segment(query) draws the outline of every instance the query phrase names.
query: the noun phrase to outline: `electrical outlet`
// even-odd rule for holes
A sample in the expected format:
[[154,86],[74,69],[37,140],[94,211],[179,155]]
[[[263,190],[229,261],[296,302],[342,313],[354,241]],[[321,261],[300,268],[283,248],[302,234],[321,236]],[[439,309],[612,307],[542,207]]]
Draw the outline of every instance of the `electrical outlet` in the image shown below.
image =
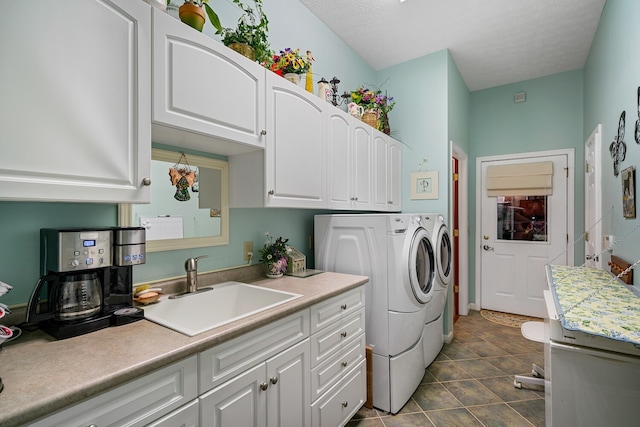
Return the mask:
[[253,254],[253,242],[251,241],[245,241],[244,244],[244,260],[248,260],[249,258],[249,252],[252,252]]

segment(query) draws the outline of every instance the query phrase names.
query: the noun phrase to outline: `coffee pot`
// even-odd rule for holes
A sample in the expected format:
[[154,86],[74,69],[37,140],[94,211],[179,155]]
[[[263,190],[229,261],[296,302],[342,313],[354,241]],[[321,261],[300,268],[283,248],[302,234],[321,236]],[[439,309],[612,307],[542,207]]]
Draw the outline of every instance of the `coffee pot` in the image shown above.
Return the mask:
[[60,321],[74,321],[88,318],[100,312],[102,301],[102,293],[100,283],[96,273],[88,273],[86,274],[69,275],[61,278],[55,291],[54,299],[55,301],[55,318]]

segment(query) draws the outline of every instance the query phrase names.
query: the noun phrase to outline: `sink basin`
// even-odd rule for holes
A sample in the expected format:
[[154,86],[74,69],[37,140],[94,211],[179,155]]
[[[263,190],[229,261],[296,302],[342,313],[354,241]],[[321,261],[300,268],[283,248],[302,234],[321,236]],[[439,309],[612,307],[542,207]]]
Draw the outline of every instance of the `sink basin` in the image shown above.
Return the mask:
[[145,318],[159,324],[189,336],[193,336],[206,331],[277,306],[300,297],[300,294],[270,289],[238,282],[226,282],[209,288],[202,288],[196,293],[185,295],[179,298],[173,299],[162,297],[158,303],[144,307]]

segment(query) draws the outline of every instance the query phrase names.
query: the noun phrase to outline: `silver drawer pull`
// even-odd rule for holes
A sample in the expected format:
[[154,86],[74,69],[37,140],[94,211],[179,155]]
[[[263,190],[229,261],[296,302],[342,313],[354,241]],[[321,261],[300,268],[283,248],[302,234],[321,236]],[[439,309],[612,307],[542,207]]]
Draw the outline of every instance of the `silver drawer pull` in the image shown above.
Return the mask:
[[341,333],[341,337],[344,338],[347,336],[347,332],[345,331]]
[[343,361],[341,364],[342,367],[347,367],[348,363],[347,361]]
[[274,377],[276,376],[270,378],[270,380],[271,384],[275,384],[274,385],[278,382],[278,377]]
[[264,391],[268,389],[268,383],[264,382],[266,383],[262,383],[260,384],[260,388],[263,392]]
[[348,406],[348,401],[344,401],[343,403],[342,401],[342,407],[345,408]]
[[342,310],[346,310],[347,308],[347,304],[342,304],[341,307]]

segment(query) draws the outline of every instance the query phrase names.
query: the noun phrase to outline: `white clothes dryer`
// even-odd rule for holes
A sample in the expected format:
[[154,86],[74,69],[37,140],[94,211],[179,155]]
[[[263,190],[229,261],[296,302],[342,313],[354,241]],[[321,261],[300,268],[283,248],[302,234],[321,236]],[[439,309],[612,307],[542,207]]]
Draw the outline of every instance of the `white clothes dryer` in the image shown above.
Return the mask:
[[423,336],[423,340],[425,360],[425,367],[429,366],[438,355],[442,348],[444,343],[443,316],[448,293],[448,286],[451,281],[452,267],[452,249],[450,235],[443,216],[439,214],[421,214],[423,224],[427,225],[435,248],[436,268],[436,273],[434,282],[434,293],[431,301],[427,308],[427,319],[424,327]]
[[366,340],[372,351],[373,405],[378,409],[396,414],[411,397],[424,375],[424,347],[422,339],[428,306],[435,290],[435,254],[431,240],[431,233],[423,227],[420,216],[405,214],[340,214],[336,215],[316,215],[314,227],[315,237],[315,265],[317,269],[369,276],[365,294]]

